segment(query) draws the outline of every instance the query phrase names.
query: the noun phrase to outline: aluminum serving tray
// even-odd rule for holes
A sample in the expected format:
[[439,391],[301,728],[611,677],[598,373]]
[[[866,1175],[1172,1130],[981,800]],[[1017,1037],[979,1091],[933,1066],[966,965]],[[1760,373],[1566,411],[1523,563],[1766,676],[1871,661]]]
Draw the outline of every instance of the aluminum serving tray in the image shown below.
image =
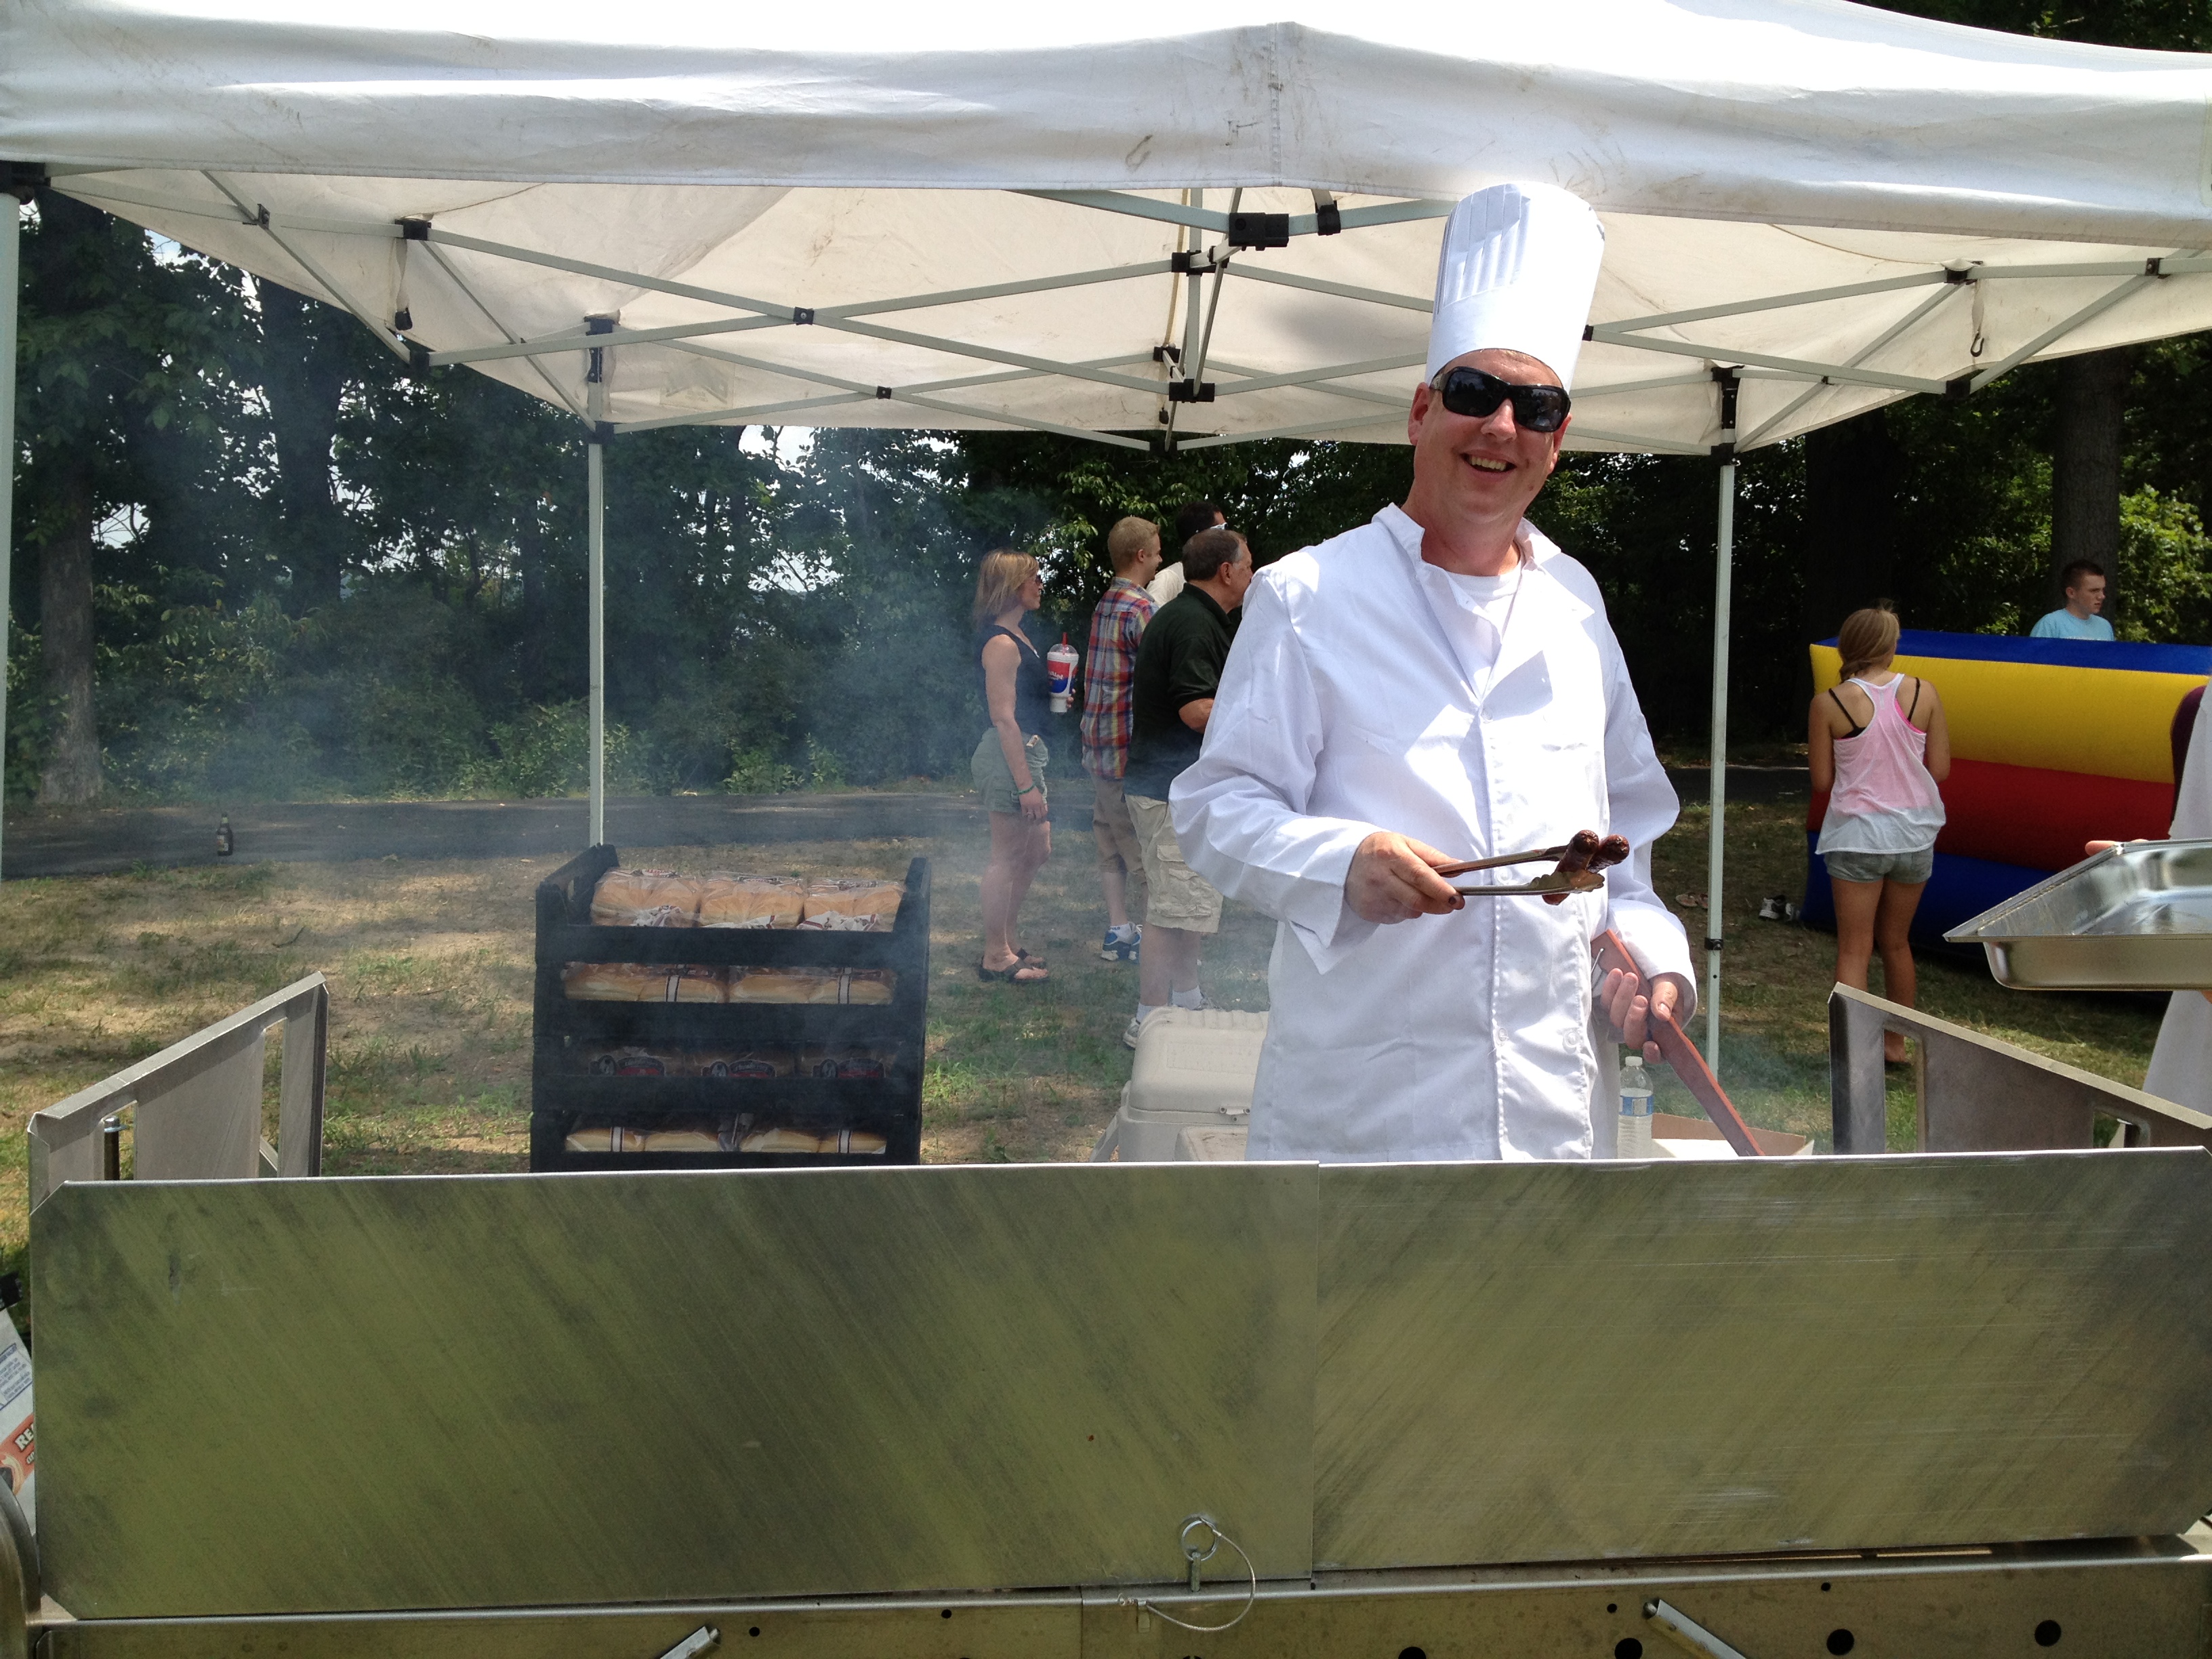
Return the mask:
[[2168,990],[2212,988],[2212,839],[2128,843],[2088,858],[1944,934],[1949,943],[1984,945],[1994,978],[2014,988]]

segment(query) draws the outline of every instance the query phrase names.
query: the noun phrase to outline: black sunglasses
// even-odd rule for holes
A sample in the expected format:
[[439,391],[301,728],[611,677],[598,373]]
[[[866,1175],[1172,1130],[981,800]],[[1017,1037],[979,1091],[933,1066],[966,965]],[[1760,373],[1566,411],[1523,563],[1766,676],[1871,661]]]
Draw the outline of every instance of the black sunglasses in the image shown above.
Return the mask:
[[1517,426],[1540,434],[1557,431],[1565,422],[1571,409],[1571,398],[1564,388],[1553,385],[1511,383],[1479,369],[1463,366],[1444,370],[1434,383],[1445,409],[1455,414],[1479,418],[1488,417],[1510,398]]

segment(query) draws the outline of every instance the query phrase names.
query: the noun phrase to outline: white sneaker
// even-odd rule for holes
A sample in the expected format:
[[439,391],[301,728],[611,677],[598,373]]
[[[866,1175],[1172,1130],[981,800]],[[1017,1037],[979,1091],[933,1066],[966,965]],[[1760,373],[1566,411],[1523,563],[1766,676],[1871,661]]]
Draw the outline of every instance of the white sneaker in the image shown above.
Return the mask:
[[1141,1022],[1133,1015],[1129,1020],[1124,1032],[1123,1040],[1126,1046],[1133,1050],[1138,1047],[1141,1030]]

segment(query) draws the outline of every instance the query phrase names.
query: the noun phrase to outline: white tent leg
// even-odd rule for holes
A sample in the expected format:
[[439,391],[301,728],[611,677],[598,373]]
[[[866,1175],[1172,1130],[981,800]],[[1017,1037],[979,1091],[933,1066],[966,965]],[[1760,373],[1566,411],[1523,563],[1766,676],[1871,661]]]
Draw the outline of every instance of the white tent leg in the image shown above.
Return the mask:
[[587,468],[589,742],[589,845],[597,846],[605,842],[604,692],[605,689],[604,625],[605,622],[604,543],[605,490],[604,469],[605,446],[596,433],[586,446]]
[[20,252],[21,202],[11,191],[0,193],[0,755],[5,755],[7,668],[10,628],[9,598],[11,580],[13,470],[15,459],[15,434]]
[[1731,458],[1720,467],[1717,517],[1710,755],[1711,817],[1709,829],[1705,1004],[1707,1063],[1717,1075],[1720,1068],[1720,1030],[1728,706],[1733,526],[1737,466]]

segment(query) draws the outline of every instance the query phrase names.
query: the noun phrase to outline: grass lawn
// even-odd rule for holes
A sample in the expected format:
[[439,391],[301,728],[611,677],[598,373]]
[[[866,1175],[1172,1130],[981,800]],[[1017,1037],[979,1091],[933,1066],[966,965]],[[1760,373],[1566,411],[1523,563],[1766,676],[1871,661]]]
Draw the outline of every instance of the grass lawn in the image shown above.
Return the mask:
[[[325,1168],[334,1174],[519,1170],[526,1165],[532,888],[558,860],[519,859],[240,866],[10,882],[0,890],[0,1265],[19,1263],[26,1238],[24,1120],[45,1107],[307,972],[325,971],[333,988]],[[769,846],[623,849],[625,861],[694,869],[899,874],[916,853],[934,860],[934,930],[923,1146],[928,1161],[1065,1160],[1084,1157],[1112,1115],[1129,1062],[1120,1035],[1134,1003],[1135,969],[1097,959],[1103,919],[1090,836],[1066,832],[1024,908],[1024,944],[1049,957],[1053,980],[1034,988],[979,983],[977,885],[985,849],[981,830],[963,837]],[[1826,994],[1833,962],[1831,938],[1755,918],[1761,896],[1801,889],[1803,802],[1732,807],[1723,1078],[1753,1122],[1826,1136]],[[2038,995],[2003,991],[1975,963],[1923,960],[1921,1005],[1929,1012],[2133,1085],[2140,1084],[2157,1027],[2158,1004],[2137,998]],[[1273,923],[1233,905],[1204,969],[1206,993],[1221,1006],[1263,1009]],[[1705,811],[1694,808],[1656,853],[1660,890],[1669,900],[1705,889]],[[1893,1085],[1893,1145],[1911,1144],[1910,1082]]]

